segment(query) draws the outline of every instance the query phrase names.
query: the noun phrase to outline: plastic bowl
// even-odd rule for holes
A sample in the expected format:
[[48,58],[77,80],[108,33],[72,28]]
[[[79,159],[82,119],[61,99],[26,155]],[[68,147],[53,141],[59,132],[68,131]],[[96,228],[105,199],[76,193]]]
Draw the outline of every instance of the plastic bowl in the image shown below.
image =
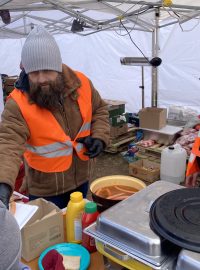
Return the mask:
[[41,254],[38,261],[38,265],[40,270],[44,270],[43,266],[42,265],[42,261],[45,255],[51,250],[55,250],[59,252],[61,254],[71,256],[79,256],[81,257],[80,264],[80,270],[87,270],[89,266],[90,262],[90,255],[88,251],[82,246],[78,244],[68,243],[61,243],[52,246],[44,250]]
[[95,193],[99,188],[108,187],[115,185],[122,185],[132,187],[138,190],[138,191],[146,187],[146,184],[142,181],[134,177],[121,175],[110,175],[112,176],[107,176],[99,178],[93,181],[91,185],[90,184],[90,189],[92,196],[93,201],[97,203],[97,208],[99,212],[101,212],[109,208],[119,202],[120,202],[120,200],[116,200],[108,199],[101,197],[95,194]]

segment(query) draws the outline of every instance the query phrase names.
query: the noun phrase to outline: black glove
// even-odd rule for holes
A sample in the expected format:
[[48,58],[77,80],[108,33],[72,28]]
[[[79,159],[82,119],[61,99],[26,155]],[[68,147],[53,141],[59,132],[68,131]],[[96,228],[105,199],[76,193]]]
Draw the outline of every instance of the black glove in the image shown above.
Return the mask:
[[83,154],[86,155],[90,158],[94,158],[96,157],[104,150],[105,146],[105,145],[103,141],[99,139],[93,138],[91,136],[87,136],[87,137],[80,138],[76,140],[77,142],[82,143],[83,143],[88,150],[88,151]]
[[11,187],[7,184],[3,183],[0,183],[0,199],[4,204],[7,208],[8,210],[9,208],[9,202],[12,191]]

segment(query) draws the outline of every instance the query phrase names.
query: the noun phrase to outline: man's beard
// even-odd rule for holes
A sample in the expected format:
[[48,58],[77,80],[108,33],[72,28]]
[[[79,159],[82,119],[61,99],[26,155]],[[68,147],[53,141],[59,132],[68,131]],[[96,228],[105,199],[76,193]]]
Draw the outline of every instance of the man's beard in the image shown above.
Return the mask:
[[58,75],[55,80],[56,81],[49,81],[47,84],[43,85],[37,83],[33,83],[29,78],[29,83],[30,87],[29,96],[30,100],[39,106],[39,107],[44,108],[48,110],[53,111],[57,110],[64,99],[64,90],[65,88],[64,83],[64,79],[62,74],[58,74]]

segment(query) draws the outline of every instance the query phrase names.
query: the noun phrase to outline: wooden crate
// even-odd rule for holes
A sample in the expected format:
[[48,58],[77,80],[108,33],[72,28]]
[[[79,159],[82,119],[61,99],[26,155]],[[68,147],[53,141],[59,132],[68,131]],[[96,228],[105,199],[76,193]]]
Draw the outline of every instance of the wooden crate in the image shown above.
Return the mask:
[[123,151],[131,141],[134,141],[136,137],[135,135],[138,128],[134,127],[131,127],[130,129],[129,127],[126,133],[119,136],[115,138],[111,138],[110,143],[106,149],[105,148],[105,152],[113,153],[117,153]]
[[156,163],[157,162],[150,161],[146,159],[144,160],[142,159],[135,162],[129,164],[129,174],[146,182],[152,183],[160,179],[160,164]]
[[126,134],[127,134],[128,130],[128,124],[126,123],[124,123],[119,126],[111,126],[110,131],[110,135],[111,139],[119,138],[119,136]]
[[18,78],[17,76],[9,76],[11,77],[7,77],[4,84],[4,90],[7,97],[14,89],[14,85],[16,81]]
[[136,144],[139,149],[140,154],[141,153],[145,153],[144,154],[152,156],[161,157],[161,153],[164,148],[166,148],[166,145],[160,144],[156,144],[150,147],[144,147],[137,144]]

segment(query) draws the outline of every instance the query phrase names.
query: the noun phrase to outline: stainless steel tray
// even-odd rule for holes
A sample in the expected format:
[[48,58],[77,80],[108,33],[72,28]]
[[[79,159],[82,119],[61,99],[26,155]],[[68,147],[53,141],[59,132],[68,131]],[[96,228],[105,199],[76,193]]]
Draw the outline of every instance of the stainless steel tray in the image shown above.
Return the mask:
[[176,247],[165,240],[161,238],[152,231],[149,226],[149,213],[150,207],[154,200],[163,194],[174,189],[182,188],[181,186],[163,181],[157,181],[134,195],[110,208],[101,214],[95,224],[87,228],[86,233],[90,234],[96,239],[113,247],[127,254],[131,257],[136,258],[140,261],[157,269],[173,269],[171,268],[163,268],[163,265],[172,265],[172,261],[177,257],[178,251]]
[[193,252],[188,250],[182,250],[179,255],[178,258],[177,263],[176,270],[199,270],[200,268],[200,253]]
[[105,246],[112,247],[120,251],[128,256],[126,259],[127,260],[131,258],[135,259],[140,262],[148,266],[152,267],[152,269],[159,270],[175,270],[176,262],[179,250],[172,248],[170,250],[166,251],[164,255],[161,257],[158,256],[156,257],[147,256],[139,252],[136,251],[138,250],[131,249],[127,246],[119,242],[112,238],[108,237],[96,231],[96,223],[94,223],[88,227],[84,230],[84,232],[91,236],[95,238],[95,240],[105,244]]

